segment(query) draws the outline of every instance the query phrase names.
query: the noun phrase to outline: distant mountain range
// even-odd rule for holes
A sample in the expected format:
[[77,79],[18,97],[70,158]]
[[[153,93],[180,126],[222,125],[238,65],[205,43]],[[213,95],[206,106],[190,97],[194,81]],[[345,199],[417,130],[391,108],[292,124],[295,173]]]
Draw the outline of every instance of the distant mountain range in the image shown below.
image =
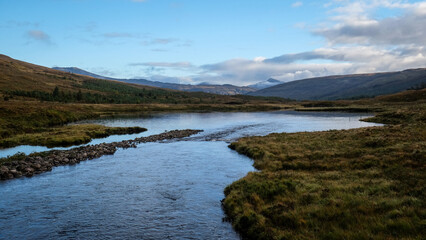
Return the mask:
[[145,79],[122,79],[110,78],[91,73],[87,71],[74,67],[53,67],[53,69],[62,71],[70,73],[78,74],[102,79],[113,80],[129,83],[137,84],[156,87],[165,88],[183,91],[192,92],[202,92],[218,94],[225,95],[231,95],[244,94],[255,91],[257,89],[250,87],[241,87],[228,84],[220,85],[216,85],[204,83],[197,85],[184,84],[168,83],[147,80]]
[[[281,100],[276,100],[263,98],[259,98],[245,95],[221,95],[202,92],[188,92],[130,83],[126,82],[107,79],[99,79],[103,76],[96,75],[86,76],[87,73],[75,68],[71,69],[75,72],[83,73],[86,75],[71,73],[41,66],[17,60],[5,55],[0,54],[0,91],[1,101],[18,100],[39,100],[45,102],[79,103],[92,104],[92,103],[113,104],[198,104],[202,105],[217,104],[235,105],[248,103],[257,104],[264,104],[272,102],[281,102]],[[78,111],[79,107],[73,108],[73,111]],[[0,107],[0,116],[3,110]],[[54,121],[62,121],[58,119]]]
[[412,69],[396,72],[377,73],[365,74],[348,75],[332,76],[313,78],[294,81],[280,84],[259,90],[255,92],[248,93],[248,95],[257,96],[270,96],[286,98],[298,100],[325,100],[350,99],[375,96],[395,93],[412,88],[423,87],[426,85],[426,68]]
[[66,72],[88,76],[101,79],[114,80],[129,83],[148,86],[171,89],[190,92],[204,92],[225,95],[233,95],[242,94],[256,96],[268,96],[279,97],[298,100],[324,100],[351,99],[367,97],[396,93],[408,89],[426,85],[426,68],[403,70],[405,71],[365,74],[343,75],[321,77],[306,79],[283,83],[281,81],[271,78],[265,81],[243,87],[236,86],[228,84],[221,85],[217,85],[206,83],[202,83],[198,85],[167,83],[142,79],[119,79],[106,77],[99,75],[74,67],[54,67],[54,69]]

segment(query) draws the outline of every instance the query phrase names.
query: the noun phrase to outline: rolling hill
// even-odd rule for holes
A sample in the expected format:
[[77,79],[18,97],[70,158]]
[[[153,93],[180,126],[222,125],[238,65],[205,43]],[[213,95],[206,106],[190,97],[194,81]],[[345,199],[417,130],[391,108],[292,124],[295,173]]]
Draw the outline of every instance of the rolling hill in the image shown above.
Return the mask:
[[69,103],[106,103],[121,104],[126,103],[130,104],[147,103],[190,104],[200,104],[198,103],[213,104],[233,103],[237,104],[260,100],[262,99],[249,96],[229,96],[205,93],[203,92],[186,92],[155,87],[131,83],[127,83],[114,80],[106,80],[57,70],[21,61],[9,57],[4,55],[0,55],[0,95],[6,98],[12,98],[15,96],[37,99],[44,101],[62,102]]
[[233,95],[244,94],[255,91],[256,89],[249,86],[245,87],[241,87],[228,84],[221,85],[205,84],[194,85],[186,84],[167,83],[156,81],[152,81],[144,79],[119,79],[106,77],[91,73],[87,71],[74,67],[54,67],[53,69],[71,73],[89,76],[97,78],[102,79],[114,80],[123,82],[143,85],[170,89],[183,91],[190,92],[203,92],[216,94],[227,95]]
[[298,100],[325,100],[348,99],[353,99],[367,97],[372,97],[382,95],[395,93],[412,88],[421,87],[426,85],[426,68],[412,69],[396,72],[348,75],[332,76],[313,78],[289,82],[263,89],[247,94],[254,96],[270,96],[288,98]]

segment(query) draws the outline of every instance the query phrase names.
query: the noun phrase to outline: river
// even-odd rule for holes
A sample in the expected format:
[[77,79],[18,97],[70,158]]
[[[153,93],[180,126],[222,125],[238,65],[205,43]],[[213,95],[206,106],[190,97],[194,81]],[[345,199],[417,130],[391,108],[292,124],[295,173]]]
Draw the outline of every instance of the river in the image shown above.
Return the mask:
[[[345,129],[379,125],[358,120],[369,115],[344,113],[309,113],[286,111],[275,112],[231,113],[167,113],[135,118],[107,119],[85,122],[102,124],[110,126],[139,126],[148,128],[147,132],[131,135],[111,136],[107,138],[94,140],[90,144],[118,141],[155,134],[174,129],[202,129],[204,132],[182,140],[140,144],[135,148],[119,150],[114,154],[71,166],[56,167],[52,171],[32,177],[0,182],[0,239],[240,239],[229,223],[221,221],[224,216],[220,201],[224,197],[223,190],[229,184],[255,170],[250,159],[227,148],[228,143],[244,136],[263,135],[274,132],[319,131],[333,129]],[[11,155],[19,151],[27,153],[35,151],[43,151],[44,147],[23,146],[0,151],[1,156]]]

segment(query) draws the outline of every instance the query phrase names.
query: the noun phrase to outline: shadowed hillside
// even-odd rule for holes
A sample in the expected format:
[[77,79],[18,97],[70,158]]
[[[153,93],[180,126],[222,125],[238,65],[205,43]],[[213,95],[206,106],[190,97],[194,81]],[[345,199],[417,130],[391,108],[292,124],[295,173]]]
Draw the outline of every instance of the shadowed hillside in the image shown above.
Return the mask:
[[380,95],[391,94],[412,88],[423,87],[426,85],[426,67],[419,69],[413,69],[397,72],[349,75],[331,76],[294,81],[277,85],[272,87],[267,88],[248,94],[255,96],[271,96],[287,98],[299,100],[325,100],[350,99],[368,97],[372,97]]

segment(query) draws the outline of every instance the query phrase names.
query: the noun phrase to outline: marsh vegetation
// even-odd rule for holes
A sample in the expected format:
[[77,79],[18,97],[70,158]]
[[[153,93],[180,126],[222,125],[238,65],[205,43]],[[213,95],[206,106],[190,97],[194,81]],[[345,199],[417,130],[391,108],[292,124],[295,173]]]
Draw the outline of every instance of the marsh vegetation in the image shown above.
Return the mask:
[[425,226],[426,210],[425,205],[426,167],[426,105],[424,96],[425,90],[409,92],[377,100],[371,106],[379,103],[383,111],[376,116],[366,120],[391,124],[383,127],[374,127],[336,131],[289,133],[277,133],[262,137],[251,137],[243,138],[231,144],[231,148],[254,159],[254,166],[261,171],[251,173],[227,187],[225,191],[224,208],[235,229],[246,239],[421,239],[425,234]]

